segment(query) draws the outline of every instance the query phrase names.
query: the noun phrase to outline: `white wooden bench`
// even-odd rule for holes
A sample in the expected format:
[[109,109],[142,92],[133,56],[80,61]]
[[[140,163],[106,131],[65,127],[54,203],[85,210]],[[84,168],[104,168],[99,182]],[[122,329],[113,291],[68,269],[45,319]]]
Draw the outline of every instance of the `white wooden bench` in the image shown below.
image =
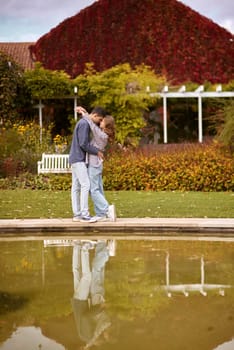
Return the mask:
[[38,174],[47,173],[71,173],[71,168],[69,164],[69,154],[47,154],[43,153],[42,156],[42,160],[37,162],[37,166]]

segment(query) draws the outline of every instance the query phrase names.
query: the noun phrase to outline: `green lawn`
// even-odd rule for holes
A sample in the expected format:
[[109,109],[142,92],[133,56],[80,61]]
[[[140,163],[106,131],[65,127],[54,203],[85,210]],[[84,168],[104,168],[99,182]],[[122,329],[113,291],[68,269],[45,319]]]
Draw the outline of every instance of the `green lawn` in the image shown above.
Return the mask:
[[[124,217],[181,217],[234,218],[234,193],[230,192],[153,192],[131,191],[120,191],[118,192],[106,191],[106,196],[109,202],[116,204],[117,215],[119,218]],[[70,201],[70,191],[59,191],[55,192],[51,191],[27,190],[0,190],[0,219],[23,218],[57,218],[55,217],[67,218],[72,217]],[[93,208],[90,200],[91,213],[93,214]]]

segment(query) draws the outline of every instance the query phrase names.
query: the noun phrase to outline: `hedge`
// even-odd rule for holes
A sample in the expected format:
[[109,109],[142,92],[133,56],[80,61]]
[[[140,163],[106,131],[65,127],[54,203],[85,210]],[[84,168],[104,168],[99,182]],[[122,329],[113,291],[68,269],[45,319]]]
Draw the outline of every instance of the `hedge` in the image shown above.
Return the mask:
[[[194,144],[174,145],[163,145],[150,148],[142,148],[135,150],[124,149],[110,153],[104,163],[103,179],[105,190],[135,190],[168,191],[233,191],[234,187],[234,161],[232,156],[229,151],[223,149],[216,143],[205,145]],[[25,188],[47,190],[70,190],[71,184],[71,174],[57,175],[43,175],[21,174],[21,176],[4,179],[0,179],[0,189],[6,189]]]
[[156,147],[151,151],[147,150],[148,154],[141,150],[132,152],[128,150],[118,154],[111,156],[105,164],[103,177],[106,190],[142,190],[165,191],[171,190],[190,191],[233,191],[234,185],[234,178],[233,174],[234,164],[233,158],[229,152],[224,150],[217,144],[202,145],[196,144],[172,145],[165,147]]

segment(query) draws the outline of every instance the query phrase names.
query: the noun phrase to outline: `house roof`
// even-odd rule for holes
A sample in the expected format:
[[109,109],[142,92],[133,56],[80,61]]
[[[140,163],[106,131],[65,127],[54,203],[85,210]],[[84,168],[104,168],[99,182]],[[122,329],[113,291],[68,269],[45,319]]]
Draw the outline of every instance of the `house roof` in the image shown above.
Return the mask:
[[31,56],[29,47],[35,43],[33,42],[20,42],[12,43],[4,42],[0,42],[0,51],[12,57],[13,60],[17,63],[25,70],[30,70],[34,68],[34,62]]

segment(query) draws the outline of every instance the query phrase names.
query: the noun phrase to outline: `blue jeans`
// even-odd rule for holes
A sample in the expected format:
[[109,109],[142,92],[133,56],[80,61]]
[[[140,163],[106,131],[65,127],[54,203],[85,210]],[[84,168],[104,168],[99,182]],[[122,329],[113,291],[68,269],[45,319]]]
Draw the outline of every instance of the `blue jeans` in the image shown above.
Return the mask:
[[104,302],[104,271],[106,262],[109,260],[109,253],[106,242],[102,241],[97,241],[95,251],[95,255],[92,262],[92,272],[90,269],[90,261],[89,250],[82,250],[82,243],[77,244],[73,247],[72,266],[74,285],[74,298],[80,300],[88,300],[89,296],[91,296],[91,301],[92,305],[100,304]]
[[96,215],[101,217],[107,215],[108,211],[109,204],[106,199],[104,195],[102,176],[103,165],[98,166],[100,167],[94,167],[90,166],[88,167],[88,171],[90,182],[90,192],[92,200],[93,200],[95,212]]
[[82,250],[82,249],[81,245],[75,245],[73,249],[72,266],[73,273],[74,287],[74,298],[78,299],[79,300],[88,300],[89,294],[90,293],[91,275],[89,259],[89,251],[87,250]]
[[74,217],[81,216],[85,216],[89,215],[88,202],[90,186],[90,183],[88,174],[88,170],[86,164],[83,162],[72,163],[72,179],[71,196],[73,215]]
[[106,263],[109,259],[109,253],[106,242],[98,241],[97,244],[95,251],[95,255],[92,264],[92,277],[90,289],[92,305],[95,305],[100,304],[104,302],[104,293],[105,295],[104,286],[104,282],[105,272],[104,274],[105,266]]

